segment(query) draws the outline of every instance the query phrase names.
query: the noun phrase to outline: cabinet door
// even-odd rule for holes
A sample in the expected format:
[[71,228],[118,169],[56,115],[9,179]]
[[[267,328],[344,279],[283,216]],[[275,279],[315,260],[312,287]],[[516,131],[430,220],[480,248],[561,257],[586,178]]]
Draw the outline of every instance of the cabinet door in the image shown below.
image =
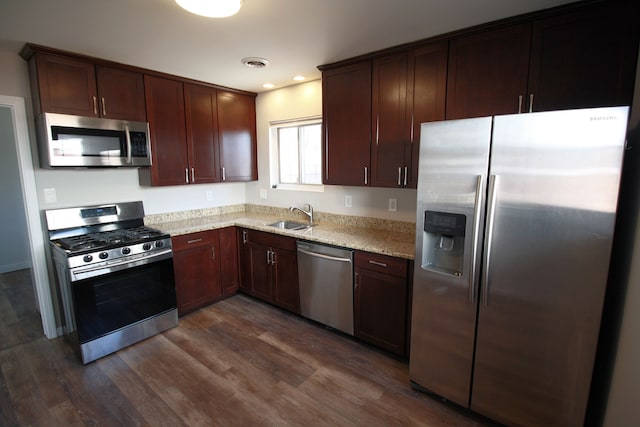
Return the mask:
[[447,88],[446,119],[454,119],[516,113],[524,106],[527,89],[531,28],[531,24],[522,24],[476,33],[451,40],[450,45]]
[[140,168],[141,178],[146,174],[150,174],[150,182],[144,182],[153,185],[177,185],[186,184],[189,178],[187,156],[183,84],[177,81],[146,75],[144,77],[146,100],[146,107],[149,121],[152,151],[152,166],[148,168]]
[[[533,26],[531,65],[529,84],[529,94],[533,96],[533,111],[630,105],[632,101],[636,59],[638,51],[638,22],[632,18],[634,14],[624,9],[624,2],[608,2],[608,3],[576,12],[564,14],[535,22]],[[630,8],[638,7],[628,2]]]
[[369,185],[370,164],[371,130],[371,62],[367,61],[360,63],[326,71],[322,73],[323,107],[323,183],[336,185],[365,186]]
[[408,54],[406,52],[373,59],[372,120],[372,129],[373,141],[371,145],[371,186],[380,187],[403,187],[406,162],[405,155],[405,145],[409,143],[410,136],[405,117],[407,89]]
[[272,270],[273,288],[274,292],[273,299],[274,304],[293,312],[300,314],[300,302],[298,281],[297,258],[297,253],[293,251],[278,249],[274,249]]
[[175,237],[172,239],[174,263],[174,271],[176,283],[176,292],[178,304],[178,313],[182,315],[209,304],[219,299],[222,295],[222,288],[220,278],[220,250],[218,242],[218,234],[216,230]]
[[361,252],[356,252],[355,257],[354,330],[355,336],[380,347],[403,356],[406,352],[407,282],[407,261],[386,256]]
[[257,151],[255,113],[255,98],[252,96],[218,90],[217,96],[218,133],[220,152],[221,180],[228,182],[257,180]]
[[98,116],[96,78],[94,64],[83,61],[59,56],[38,53],[35,57],[36,73],[31,74],[37,81],[36,87],[39,92],[40,104],[40,112],[50,112],[86,116]]
[[210,183],[220,181],[219,174],[219,165],[217,111],[217,95],[215,89],[193,84],[185,84],[186,136],[187,134],[190,183]]
[[417,188],[421,123],[445,119],[448,47],[448,42],[443,42],[426,46],[412,51],[409,57],[409,77],[407,107],[407,126],[410,130],[409,144],[405,146],[405,155],[407,170],[407,187]]
[[236,227],[228,227],[219,230],[220,257],[223,261],[221,263],[221,278],[223,295],[226,296],[236,293],[239,288],[239,266],[238,239]]
[[244,277],[246,289],[249,294],[268,302],[273,302],[273,290],[270,276],[271,272],[270,255],[270,248],[251,242],[243,243]]
[[101,66],[96,66],[96,73],[98,92],[98,109],[101,116],[106,118],[147,122],[144,93],[144,83],[143,74],[117,68]]

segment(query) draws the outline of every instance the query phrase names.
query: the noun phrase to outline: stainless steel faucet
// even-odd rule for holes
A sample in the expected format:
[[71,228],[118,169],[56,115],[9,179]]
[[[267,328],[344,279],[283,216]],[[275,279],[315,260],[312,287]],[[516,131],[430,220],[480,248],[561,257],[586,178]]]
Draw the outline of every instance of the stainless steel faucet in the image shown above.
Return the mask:
[[295,206],[291,206],[288,210],[293,211],[297,210],[303,213],[308,216],[309,221],[309,225],[313,225],[313,207],[309,204],[304,204],[307,208],[307,210],[302,209]]

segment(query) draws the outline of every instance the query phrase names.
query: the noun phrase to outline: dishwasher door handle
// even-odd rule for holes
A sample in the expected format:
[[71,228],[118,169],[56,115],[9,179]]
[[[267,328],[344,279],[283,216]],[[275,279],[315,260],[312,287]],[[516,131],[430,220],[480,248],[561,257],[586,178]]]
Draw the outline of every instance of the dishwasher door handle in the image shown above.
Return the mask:
[[298,248],[297,251],[308,255],[316,257],[335,261],[346,262],[350,263],[353,261],[349,258],[336,257],[332,256],[308,251]]

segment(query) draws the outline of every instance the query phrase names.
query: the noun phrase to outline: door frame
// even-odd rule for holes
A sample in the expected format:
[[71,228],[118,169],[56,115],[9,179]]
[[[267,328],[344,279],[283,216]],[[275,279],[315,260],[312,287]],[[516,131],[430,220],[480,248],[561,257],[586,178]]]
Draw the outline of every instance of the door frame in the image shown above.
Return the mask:
[[32,158],[28,122],[24,98],[0,95],[0,106],[11,109],[20,180],[21,190],[24,204],[31,261],[31,273],[44,333],[47,338],[51,339],[58,336],[56,328],[47,264],[47,254],[41,220],[36,185],[34,164]]

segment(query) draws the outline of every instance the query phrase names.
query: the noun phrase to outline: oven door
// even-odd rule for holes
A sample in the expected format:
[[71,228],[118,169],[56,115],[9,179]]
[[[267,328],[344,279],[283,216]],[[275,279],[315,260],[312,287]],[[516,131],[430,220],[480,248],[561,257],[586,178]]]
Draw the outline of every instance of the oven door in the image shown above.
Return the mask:
[[86,343],[168,312],[177,308],[172,257],[130,267],[80,280],[71,283],[78,340],[81,346]]

